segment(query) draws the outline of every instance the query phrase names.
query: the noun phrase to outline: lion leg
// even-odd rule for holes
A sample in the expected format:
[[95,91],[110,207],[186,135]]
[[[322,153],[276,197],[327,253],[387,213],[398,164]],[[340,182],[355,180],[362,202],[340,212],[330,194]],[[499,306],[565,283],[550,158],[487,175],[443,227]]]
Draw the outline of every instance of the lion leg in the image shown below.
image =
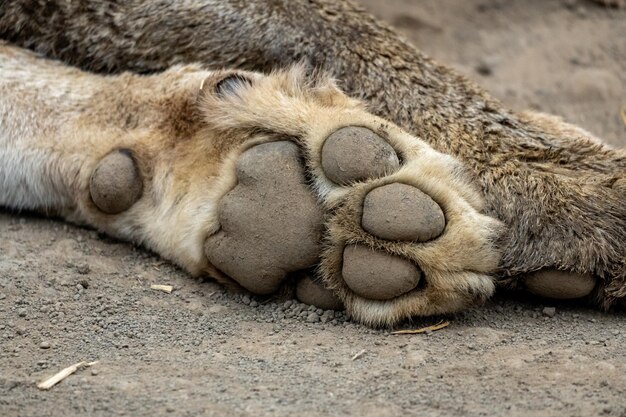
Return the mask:
[[536,146],[533,155],[513,149],[509,158],[496,159],[490,171],[482,177],[489,181],[505,181],[509,190],[495,191],[492,197],[510,200],[510,204],[492,205],[491,213],[511,226],[500,243],[503,253],[500,270],[501,276],[500,284],[507,287],[525,289],[536,295],[548,298],[573,299],[584,298],[607,308],[626,294],[626,155],[623,150],[609,148],[593,135],[578,127],[566,123],[557,117],[531,112],[524,112],[519,115],[520,120],[543,134],[550,146]]
[[[47,8],[31,8],[25,0],[0,3],[0,37],[91,70],[114,72],[125,70],[151,72],[184,62],[204,62],[212,65],[267,70],[305,60],[328,71],[340,80],[348,93],[365,98],[375,113],[393,122],[426,141],[439,151],[453,155],[465,165],[483,194],[488,212],[505,223],[507,228],[500,245],[503,255],[499,273],[501,284],[524,289],[524,277],[541,269],[569,272],[571,277],[590,274],[598,280],[595,292],[598,303],[608,308],[616,299],[626,297],[625,233],[624,176],[624,152],[601,145],[589,134],[579,134],[557,122],[551,127],[510,111],[470,81],[428,58],[350,1],[327,0],[275,2],[270,5],[265,1],[201,1],[190,7],[171,2],[136,0],[106,5],[106,12],[74,2],[49,1]],[[594,0],[598,3],[620,5],[623,1]],[[89,23],[66,26],[68,21]],[[129,45],[128,36],[139,41]]]
[[[137,201],[142,192],[140,175],[132,154],[116,151],[129,143],[113,131],[85,133],[92,127],[81,125],[82,112],[79,107],[87,102],[90,88],[96,88],[95,78],[83,83],[84,90],[77,90],[73,84],[78,72],[55,62],[42,59],[31,53],[0,42],[0,167],[0,206],[18,210],[32,210],[69,216],[76,206],[76,194],[80,182],[90,181],[82,177],[85,166],[99,166],[91,179],[95,202],[102,206],[105,212],[125,209]],[[127,194],[111,184],[112,175],[132,188],[132,192]],[[108,168],[116,164],[119,169],[112,173]]]
[[[450,312],[484,301],[495,289],[490,274],[498,265],[499,253],[494,247],[501,223],[482,214],[482,201],[459,163],[391,124],[366,112],[361,103],[342,94],[327,77],[308,78],[301,68],[269,75],[241,72],[213,72],[194,67],[177,67],[156,76],[123,75],[112,78],[86,74],[3,44],[1,75],[4,143],[15,155],[44,152],[43,161],[55,168],[38,175],[24,170],[17,178],[33,178],[38,187],[24,188],[3,169],[3,195],[28,194],[28,204],[22,206],[14,199],[3,202],[9,207],[53,210],[69,220],[84,223],[125,240],[140,243],[196,274],[210,274],[224,284],[262,294],[278,293],[295,273],[316,267],[319,273],[313,282],[300,281],[295,291],[303,299],[320,300],[330,308],[329,289],[343,303],[354,318],[371,326],[390,325],[405,317]],[[54,204],[40,204],[31,189],[45,187],[45,179],[57,175],[61,199]]]
[[197,131],[203,127],[194,111],[201,81],[212,73],[191,67],[174,69],[158,76],[143,77],[131,75],[107,78],[83,72],[0,42],[0,205],[15,210],[31,210],[60,216],[69,221],[90,226],[121,239],[144,245],[195,274],[205,273],[209,266],[202,249],[202,244],[208,232],[214,199],[202,191],[203,186],[210,189],[212,172],[220,158],[218,151],[199,144]]

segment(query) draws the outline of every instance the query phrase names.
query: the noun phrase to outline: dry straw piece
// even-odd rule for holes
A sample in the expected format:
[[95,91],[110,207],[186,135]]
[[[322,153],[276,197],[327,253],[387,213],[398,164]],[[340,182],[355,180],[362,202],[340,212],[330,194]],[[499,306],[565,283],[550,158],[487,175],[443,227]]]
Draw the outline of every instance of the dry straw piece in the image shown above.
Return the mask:
[[173,291],[174,287],[170,285],[163,285],[157,284],[153,284],[149,287],[152,289],[161,291],[169,294]]
[[365,354],[366,352],[366,350],[364,349],[354,355],[351,359],[353,361],[359,358]]
[[449,326],[450,322],[448,321],[440,321],[440,322],[434,325],[429,326],[417,329],[407,330],[401,330],[392,332],[391,334],[397,335],[398,334],[417,334],[435,331],[442,329],[448,326]]
[[90,362],[82,361],[66,368],[49,378],[41,382],[36,386],[41,390],[47,390],[51,388],[55,385],[74,373],[79,369],[89,367],[94,365],[98,363],[98,361]]

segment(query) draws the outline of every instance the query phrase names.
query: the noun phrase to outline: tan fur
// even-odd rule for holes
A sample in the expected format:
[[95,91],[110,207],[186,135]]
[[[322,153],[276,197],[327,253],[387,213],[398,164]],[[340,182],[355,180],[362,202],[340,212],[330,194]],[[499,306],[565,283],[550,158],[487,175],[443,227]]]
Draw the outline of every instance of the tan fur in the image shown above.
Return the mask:
[[[216,211],[219,200],[235,186],[234,163],[240,154],[255,144],[288,138],[300,144],[323,205],[337,213],[330,217],[328,245],[320,270],[327,283],[341,295],[349,310],[358,320],[371,325],[387,325],[409,315],[454,311],[490,296],[495,286],[488,274],[496,269],[499,255],[493,244],[500,227],[497,221],[479,213],[484,204],[456,160],[440,153],[390,123],[364,112],[362,103],[344,96],[327,77],[307,78],[302,67],[267,75],[245,73],[254,83],[231,95],[219,96],[211,87],[224,76],[224,72],[210,72],[194,66],[177,67],[155,76],[120,75],[106,77],[86,74],[5,44],[0,46],[0,80],[2,145],[4,151],[38,150],[63,168],[55,172],[43,172],[44,176],[58,176],[58,182],[65,187],[62,192],[69,197],[64,204],[41,207],[34,202],[27,208],[58,212],[71,221],[87,224],[118,237],[142,244],[182,266],[192,274],[210,273],[224,283],[236,285],[210,265],[202,251],[204,239],[219,229]],[[429,194],[444,210],[448,225],[446,234],[427,244],[396,243],[369,236],[360,227],[362,200],[368,191],[390,181],[411,184]],[[383,303],[359,298],[344,286],[336,261],[347,242],[359,242],[386,252],[401,255],[421,266],[428,279],[428,287]],[[324,139],[339,128],[356,125],[369,128],[388,140],[405,162],[402,169],[386,177],[349,186],[338,186],[326,178],[319,158]],[[100,212],[89,197],[89,179],[99,160],[114,149],[128,149],[137,161],[144,183],[143,196],[127,210],[114,216]],[[30,108],[28,121],[8,123]],[[3,201],[7,207],[20,208],[14,201]]]

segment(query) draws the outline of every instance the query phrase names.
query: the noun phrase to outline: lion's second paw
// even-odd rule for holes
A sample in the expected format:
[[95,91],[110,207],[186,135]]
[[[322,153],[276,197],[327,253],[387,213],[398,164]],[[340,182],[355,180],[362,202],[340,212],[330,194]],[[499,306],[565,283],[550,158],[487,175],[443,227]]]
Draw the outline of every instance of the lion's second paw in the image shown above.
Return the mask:
[[[339,115],[329,110],[315,112],[300,137],[257,144],[243,151],[231,168],[236,173],[235,185],[223,195],[218,208],[219,231],[209,237],[204,247],[211,264],[253,293],[268,294],[277,290],[290,273],[317,265],[323,283],[342,300],[354,318],[369,325],[388,325],[410,316],[452,312],[484,300],[493,293],[494,285],[488,274],[497,266],[498,254],[493,245],[499,222],[480,214],[480,199],[466,182],[458,164],[451,158],[436,152],[423,143],[365,112],[351,110]],[[306,291],[300,288],[300,298],[307,298]]]

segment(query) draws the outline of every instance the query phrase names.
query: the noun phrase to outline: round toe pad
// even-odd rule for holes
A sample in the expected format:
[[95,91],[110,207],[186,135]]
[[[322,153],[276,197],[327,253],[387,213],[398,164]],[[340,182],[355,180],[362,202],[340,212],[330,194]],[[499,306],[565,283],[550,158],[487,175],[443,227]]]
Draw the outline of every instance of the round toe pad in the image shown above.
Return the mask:
[[344,127],[331,134],[325,141],[322,149],[321,162],[322,168],[328,178],[336,184],[345,185],[358,181],[379,177],[394,171],[399,167],[399,159],[393,148],[382,138],[370,130],[362,127]]
[[296,287],[296,298],[303,303],[317,307],[326,310],[343,310],[343,304],[339,298],[331,291],[322,286],[321,284],[314,281],[308,276],[305,276],[301,278]]
[[443,233],[445,226],[445,216],[438,204],[430,197],[415,187],[399,183],[395,183],[376,188],[369,192],[364,200],[362,220],[362,227],[369,233],[380,238],[388,240],[414,241],[423,242],[436,238]]
[[361,297],[374,300],[388,300],[399,296],[417,287],[420,281],[422,273],[418,267],[409,261],[397,256],[374,250],[362,245],[350,245],[345,247],[343,257],[342,275],[345,282],[352,291]]
[[524,278],[524,285],[529,292],[540,297],[556,299],[573,299],[585,297],[591,293],[596,285],[596,280],[591,274],[580,274],[572,272],[555,270],[556,269],[544,269],[532,273]]

